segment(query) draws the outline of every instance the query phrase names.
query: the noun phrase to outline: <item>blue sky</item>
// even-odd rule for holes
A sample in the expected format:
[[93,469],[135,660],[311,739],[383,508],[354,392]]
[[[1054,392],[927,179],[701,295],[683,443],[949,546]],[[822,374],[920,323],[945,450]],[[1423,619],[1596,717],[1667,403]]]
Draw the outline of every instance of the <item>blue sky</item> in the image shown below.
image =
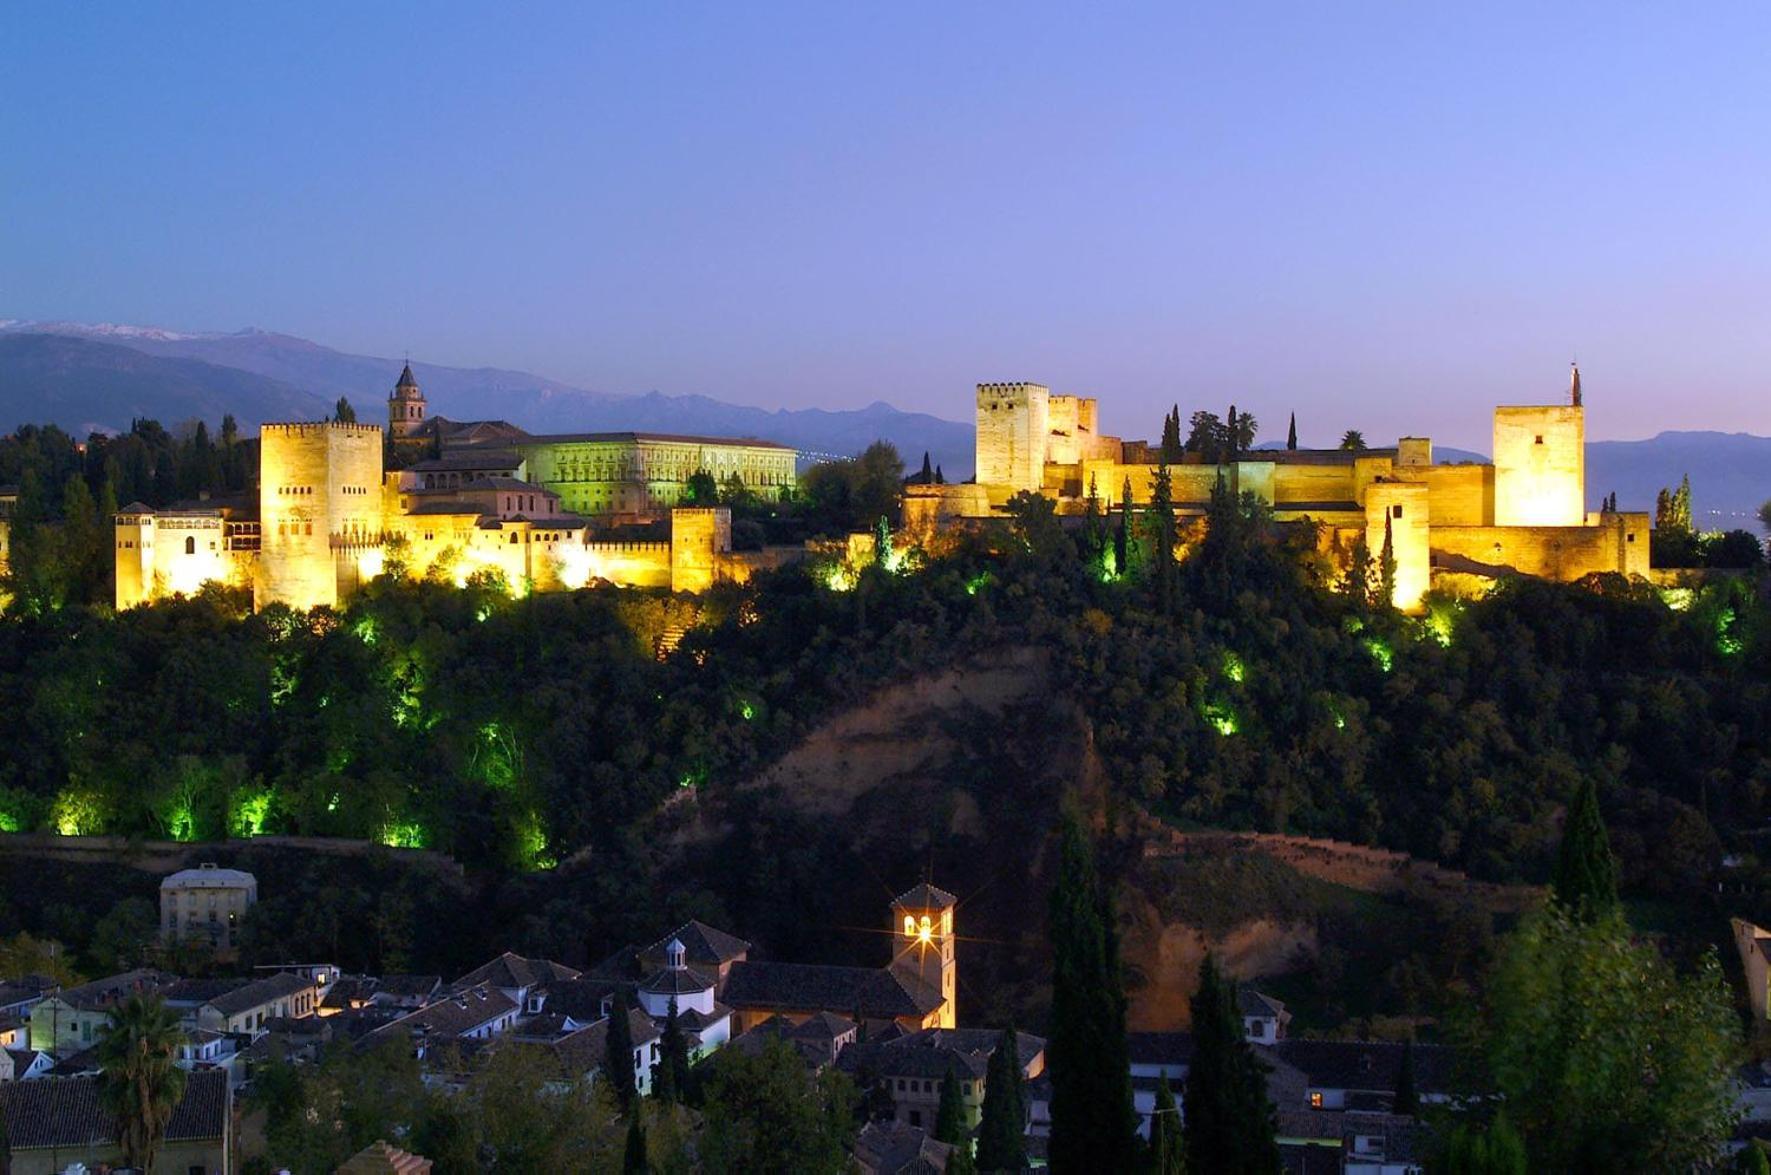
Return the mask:
[[875,399],[964,420],[975,381],[1025,378],[1102,397],[1104,425],[1130,435],[1154,434],[1167,404],[1252,409],[1274,437],[1294,410],[1307,444],[1358,426],[1375,442],[1407,431],[1486,448],[1490,404],[1556,400],[1580,356],[1593,437],[1634,437],[1677,427],[1771,431],[1771,7],[1733,6],[1356,3],[1281,5],[831,4],[22,5],[9,7],[0,55],[0,317],[142,322],[192,329],[275,328],[353,351],[520,367],[607,391],[697,392],[764,406],[859,406]]

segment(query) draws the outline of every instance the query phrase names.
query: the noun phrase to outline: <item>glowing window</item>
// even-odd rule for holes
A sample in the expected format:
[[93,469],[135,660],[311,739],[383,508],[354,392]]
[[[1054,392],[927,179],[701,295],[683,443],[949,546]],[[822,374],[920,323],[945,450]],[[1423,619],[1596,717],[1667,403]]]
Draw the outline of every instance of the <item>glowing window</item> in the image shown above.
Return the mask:
[[1323,1095],[1319,1092],[1312,1091],[1309,1096],[1309,1101],[1312,1108],[1320,1109],[1323,1105]]
[[914,917],[907,914],[904,919],[904,933],[906,937],[915,937],[916,933],[916,922]]

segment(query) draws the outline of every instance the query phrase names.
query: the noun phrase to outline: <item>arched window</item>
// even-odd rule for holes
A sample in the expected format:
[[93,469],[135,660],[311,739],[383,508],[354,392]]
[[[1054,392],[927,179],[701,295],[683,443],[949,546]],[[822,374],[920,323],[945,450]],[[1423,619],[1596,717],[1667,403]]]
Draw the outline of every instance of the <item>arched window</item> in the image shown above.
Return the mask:
[[185,555],[194,555],[196,552],[195,536],[188,536],[185,540]]

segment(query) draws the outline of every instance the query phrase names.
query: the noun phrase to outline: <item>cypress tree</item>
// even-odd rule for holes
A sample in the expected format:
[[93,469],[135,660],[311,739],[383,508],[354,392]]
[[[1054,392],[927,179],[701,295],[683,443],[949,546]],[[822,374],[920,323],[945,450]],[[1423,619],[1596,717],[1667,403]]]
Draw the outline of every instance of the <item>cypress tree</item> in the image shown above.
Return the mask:
[[1180,418],[1177,404],[1164,418],[1159,451],[1160,461],[1165,465],[1179,462],[1182,454],[1182,439],[1180,433]]
[[1151,1122],[1148,1167],[1150,1175],[1181,1175],[1185,1170],[1185,1147],[1179,1111],[1166,1076],[1159,1078]]
[[970,1134],[961,1089],[962,1078],[956,1061],[950,1053],[947,1069],[943,1079],[934,1128],[934,1139],[955,1147],[946,1170],[954,1175],[964,1175],[973,1170]]
[[1236,407],[1233,403],[1229,409],[1224,432],[1224,447],[1226,454],[1224,461],[1235,461],[1238,452],[1240,435],[1240,429]]
[[934,475],[929,452],[925,450],[919,481],[921,485],[934,485]]
[[1157,609],[1164,614],[1172,612],[1174,604],[1175,566],[1174,556],[1175,527],[1169,466],[1163,464],[1158,467],[1153,479],[1151,500],[1148,512],[1152,539]]
[[1050,936],[1053,948],[1053,989],[1049,1051],[1052,1080],[1052,1125],[1048,1151],[1050,1165],[1055,1174],[1133,1170],[1138,1153],[1125,1032],[1125,1000],[1111,905],[1096,872],[1092,847],[1076,813],[1067,812],[1060,830],[1057,882],[1050,898]]
[[1392,515],[1386,510],[1384,537],[1379,560],[1379,602],[1382,607],[1390,607],[1394,604],[1397,564],[1394,548]]
[[1265,1088],[1265,1068],[1247,1043],[1236,1007],[1235,984],[1221,976],[1210,953],[1201,965],[1200,985],[1191,1002],[1194,1052],[1185,1087],[1185,1146],[1187,1165],[1193,1170],[1231,1175],[1271,1175],[1281,1168],[1275,1134],[1274,1111]]
[[878,564],[889,567],[890,559],[893,550],[891,529],[889,521],[886,516],[881,515],[877,521],[875,534],[876,544],[875,556]]
[[606,1036],[603,1070],[624,1113],[629,1112],[635,1101],[637,1092],[634,1069],[634,1052],[625,991],[617,991],[612,1003]]
[[1291,413],[1286,446],[1288,450],[1295,450],[1298,448],[1295,412]]
[[637,1112],[630,1115],[623,1162],[623,1175],[646,1175],[649,1170],[645,1132],[641,1122],[641,1115]]
[[935,471],[934,480],[934,484],[941,485],[946,484],[944,473],[941,467],[937,465]]
[[676,998],[673,994],[669,1000],[666,1020],[660,1040],[660,1059],[653,1069],[652,1096],[663,1103],[680,1103],[686,1099],[689,1080],[689,1062],[686,1036],[682,1031]]
[[1589,777],[1580,782],[1569,805],[1552,881],[1553,899],[1575,915],[1598,917],[1616,909],[1618,900],[1616,870],[1594,782]]
[[1393,1108],[1394,1113],[1413,1117],[1417,1115],[1419,1110],[1418,1097],[1415,1086],[1415,1068],[1413,1042],[1411,1040],[1405,1043],[1397,1077]]
[[989,1060],[978,1139],[976,1167],[981,1172],[1022,1171],[1027,1165],[1025,1146],[1025,1107],[1016,1033],[1012,1025],[1003,1031]]
[[1114,539],[1114,552],[1115,574],[1122,577],[1126,572],[1129,560],[1129,542],[1128,527],[1132,512],[1132,492],[1129,475],[1123,481],[1120,521]]

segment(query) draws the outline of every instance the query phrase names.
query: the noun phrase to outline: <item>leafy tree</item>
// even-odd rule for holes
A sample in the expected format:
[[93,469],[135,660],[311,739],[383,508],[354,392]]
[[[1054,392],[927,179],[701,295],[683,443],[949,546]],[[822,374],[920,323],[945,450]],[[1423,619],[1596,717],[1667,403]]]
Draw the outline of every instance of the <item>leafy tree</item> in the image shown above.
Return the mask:
[[623,1113],[630,1113],[637,1096],[634,1060],[634,1048],[628,1014],[627,994],[619,989],[612,1002],[605,1039],[605,1053],[602,1070]]
[[144,963],[151,948],[156,942],[159,924],[158,912],[146,898],[130,897],[119,902],[94,925],[92,943],[88,953],[101,973],[118,973]]
[[1136,1160],[1136,1117],[1132,1105],[1125,1027],[1125,1001],[1111,901],[1096,872],[1093,849],[1077,813],[1067,812],[1060,827],[1057,881],[1050,898],[1050,936],[1053,952],[1052,1032],[1049,1047],[1052,1088],[1050,1164],[1057,1173],[1103,1170],[1130,1171]]
[[1569,803],[1552,882],[1553,896],[1570,914],[1581,917],[1607,915],[1616,910],[1618,903],[1616,868],[1593,780],[1583,777]]
[[1758,511],[1758,516],[1761,526],[1769,533],[1771,533],[1771,499],[1761,504]]
[[1295,412],[1290,415],[1287,438],[1286,449],[1295,451],[1298,447]]
[[1349,429],[1343,435],[1338,447],[1343,451],[1363,451],[1368,447],[1361,431],[1356,429]]
[[1766,1150],[1755,1141],[1750,1141],[1740,1155],[1736,1169],[1744,1175],[1771,1175],[1771,1161],[1767,1157]]
[[104,1107],[118,1118],[119,1142],[128,1166],[151,1170],[171,1116],[183,1094],[187,1074],[175,1064],[177,1050],[185,1038],[173,1013],[159,1000],[133,995],[111,1012],[97,1046],[100,1071],[99,1094]]
[[1265,1088],[1265,1068],[1248,1045],[1237,1010],[1235,982],[1222,977],[1212,956],[1208,953],[1201,965],[1199,987],[1191,1002],[1194,1054],[1185,1085],[1185,1143],[1187,1166],[1197,1171],[1253,1174],[1279,1171],[1280,1158],[1275,1137],[1274,1111]]
[[1021,1171],[1026,1167],[1025,1132],[1026,1111],[1015,1028],[1011,1025],[1003,1031],[989,1060],[984,1098],[982,1106],[975,1165],[980,1172]]
[[1535,1170],[1682,1169],[1711,1162],[1730,1131],[1739,1029],[1715,953],[1706,953],[1694,974],[1681,978],[1653,945],[1633,940],[1620,915],[1576,919],[1559,902],[1526,920],[1513,936],[1487,988],[1480,1040],[1494,1087],[1521,1126]]
[[1196,410],[1189,419],[1189,433],[1185,443],[1185,450],[1199,453],[1204,461],[1213,464],[1220,463],[1224,458],[1227,442],[1227,432],[1223,421],[1214,413]]
[[1225,427],[1225,442],[1229,458],[1233,460],[1239,455],[1252,449],[1256,438],[1257,422],[1252,413],[1238,413],[1234,405],[1231,405]]
[[893,549],[892,531],[889,519],[882,515],[878,519],[875,525],[875,561],[882,566],[890,566]]
[[341,397],[336,401],[334,421],[344,423],[357,423],[357,417],[354,409],[347,398]]
[[1498,1112],[1485,1130],[1467,1122],[1459,1123],[1445,1134],[1427,1166],[1430,1175],[1526,1175],[1531,1170],[1524,1143],[1508,1121],[1504,1109]]
[[852,1113],[856,1098],[853,1086],[844,1074],[830,1070],[813,1078],[797,1052],[783,1040],[772,1040],[755,1055],[722,1048],[707,1064],[704,1111],[705,1125],[699,1151],[706,1170],[820,1175],[841,1169],[854,1128]]
[[719,498],[719,489],[718,484],[712,473],[705,469],[698,468],[690,476],[683,488],[681,499],[685,505],[711,506],[717,503]]
[[1148,1168],[1152,1175],[1183,1175],[1186,1168],[1186,1150],[1180,1114],[1167,1078],[1163,1075],[1158,1082],[1151,1121],[1149,1145]]

